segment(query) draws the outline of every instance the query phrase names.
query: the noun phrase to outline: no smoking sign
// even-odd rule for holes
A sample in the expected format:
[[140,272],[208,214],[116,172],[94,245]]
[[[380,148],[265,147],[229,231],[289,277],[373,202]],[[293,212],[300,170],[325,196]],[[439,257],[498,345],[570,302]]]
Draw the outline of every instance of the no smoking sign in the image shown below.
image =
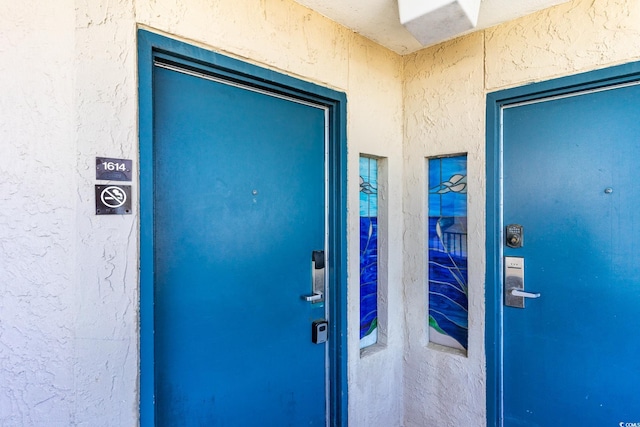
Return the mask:
[[115,214],[131,214],[131,185],[95,185],[96,211],[96,215]]

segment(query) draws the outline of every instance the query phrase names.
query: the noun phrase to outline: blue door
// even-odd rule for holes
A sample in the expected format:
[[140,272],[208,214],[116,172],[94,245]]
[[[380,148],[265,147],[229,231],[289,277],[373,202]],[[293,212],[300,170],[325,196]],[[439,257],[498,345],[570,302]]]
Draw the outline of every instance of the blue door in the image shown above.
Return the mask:
[[[640,162],[640,85],[625,84],[507,105],[502,108],[502,161],[503,181],[502,238],[504,286],[500,303],[503,311],[502,419],[505,426],[622,426],[640,422],[640,186],[637,181]],[[512,291],[516,284],[520,285],[520,293]]]
[[327,343],[312,343],[312,322],[326,318],[324,302],[308,302],[301,297],[312,295],[312,282],[323,270],[319,258],[312,264],[312,252],[325,250],[326,233],[325,136],[326,114],[325,108],[171,66],[154,66],[154,139],[153,154],[154,184],[154,304],[155,418],[157,426],[325,426],[327,409]]

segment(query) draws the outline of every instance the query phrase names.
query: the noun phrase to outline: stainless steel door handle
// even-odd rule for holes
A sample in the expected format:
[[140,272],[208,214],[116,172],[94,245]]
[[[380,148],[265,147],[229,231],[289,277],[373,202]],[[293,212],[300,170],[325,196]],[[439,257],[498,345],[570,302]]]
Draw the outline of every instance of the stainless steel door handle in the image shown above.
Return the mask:
[[525,298],[535,299],[540,297],[541,293],[534,293],[525,291],[525,286],[524,282],[525,278],[524,262],[524,258],[520,257],[512,257],[508,256],[504,258],[504,302],[507,307],[525,308]]
[[301,298],[306,301],[311,302],[318,302],[322,300],[323,300],[323,294],[317,294],[315,293],[311,295],[303,295]]
[[536,299],[534,298],[538,298],[542,295],[539,293],[533,293],[524,291],[517,289],[511,289],[511,295],[518,297],[529,298]]
[[325,286],[325,256],[324,251],[312,251],[312,256],[311,271],[312,269],[311,281],[312,293],[309,295],[303,295],[301,298],[306,301],[313,303],[319,303],[324,302]]

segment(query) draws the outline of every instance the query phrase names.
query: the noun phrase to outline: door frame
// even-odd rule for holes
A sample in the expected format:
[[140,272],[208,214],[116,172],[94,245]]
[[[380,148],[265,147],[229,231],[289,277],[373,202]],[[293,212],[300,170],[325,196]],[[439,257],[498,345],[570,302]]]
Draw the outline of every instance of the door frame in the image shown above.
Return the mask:
[[487,426],[503,426],[503,335],[503,268],[502,264],[503,256],[502,189],[502,111],[503,107],[523,102],[533,102],[550,98],[568,96],[577,92],[596,90],[608,86],[628,83],[640,80],[640,61],[625,64],[504,90],[488,93],[486,105],[486,258],[485,291],[485,341],[487,372],[486,393]]
[[139,28],[137,32],[138,42],[139,128],[139,153],[140,271],[139,296],[140,348],[139,409],[141,426],[155,426],[154,379],[154,273],[153,196],[154,192],[153,165],[153,65],[156,58],[204,71],[208,74],[245,85],[324,106],[328,109],[328,185],[328,239],[327,256],[330,291],[328,295],[328,316],[330,323],[328,352],[329,374],[328,419],[331,426],[342,427],[347,425],[347,241],[346,237],[347,223],[347,181],[346,94],[274,71],[176,40],[148,30]]

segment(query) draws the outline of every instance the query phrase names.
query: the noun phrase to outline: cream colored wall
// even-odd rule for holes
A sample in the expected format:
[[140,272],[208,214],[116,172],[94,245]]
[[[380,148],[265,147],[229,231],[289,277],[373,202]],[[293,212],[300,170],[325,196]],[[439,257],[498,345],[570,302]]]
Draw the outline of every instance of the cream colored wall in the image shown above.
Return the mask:
[[[406,59],[405,106],[405,187],[404,200],[405,222],[405,287],[407,306],[406,322],[407,328],[405,379],[405,426],[446,425],[483,425],[485,409],[484,328],[484,116],[485,95],[484,88],[482,33],[477,33],[437,47],[423,51]],[[446,351],[428,345],[426,278],[426,193],[426,157],[468,152],[468,223],[469,337],[468,356]]]
[[[393,321],[386,337],[386,348],[361,359],[358,348],[359,260],[357,243],[351,243],[349,262],[349,418],[352,425],[400,425],[402,418],[402,218],[400,201],[402,193],[402,58],[290,0],[165,0],[61,1],[50,7],[38,0],[0,3],[0,70],[2,74],[0,182],[0,329],[0,425],[39,425],[134,426],[138,419],[139,326],[138,321],[138,207],[128,216],[96,216],[94,212],[95,156],[134,158],[134,173],[138,166],[136,29],[139,25],[255,64],[345,92],[348,99],[349,237],[358,242],[358,157],[361,152],[387,157],[389,215],[395,218],[385,237],[387,258],[383,260],[386,281],[391,284],[383,303]],[[138,184],[133,181],[133,198],[138,198]]]
[[72,0],[64,0],[54,3],[29,0],[22,2],[0,2],[0,426],[46,425],[56,427],[68,426],[73,413],[74,310],[76,279],[75,223],[76,189],[76,155],[74,147],[73,98],[73,61],[74,14]]
[[[403,316],[404,308],[402,272],[402,120],[402,61],[396,54],[358,37],[355,42],[357,49],[351,48],[349,53],[350,63],[348,100],[349,130],[348,146],[349,156],[349,195],[348,206],[350,227],[349,252],[349,315],[348,319],[349,385],[349,426],[401,426],[403,414],[403,389],[402,384],[404,328]],[[379,340],[380,344],[360,355],[359,344],[359,279],[360,275],[359,202],[359,168],[358,161],[360,153],[380,157],[379,210],[379,302]]]
[[486,90],[491,91],[535,81],[547,80],[551,78],[637,60],[640,56],[640,2],[633,0],[576,0],[524,18],[490,29],[486,31]]
[[[485,97],[488,92],[632,61],[640,59],[640,2],[620,0],[576,0],[499,26],[436,46],[405,57],[405,78],[404,213],[405,219],[404,268],[407,308],[406,323],[407,331],[405,377],[405,427],[415,427],[430,425],[485,425],[485,383],[484,313],[485,225]],[[426,343],[425,272],[425,157],[461,152],[468,152],[469,254],[469,356],[443,351]]]
[[[50,7],[38,0],[0,3],[0,115],[0,201],[0,425],[102,426],[136,425],[138,414],[138,207],[131,216],[94,216],[95,156],[131,157],[138,170],[136,28],[141,25],[241,59],[345,92],[348,98],[349,178],[349,424],[355,426],[484,425],[485,408],[484,309],[484,193],[485,95],[489,91],[640,59],[640,2],[616,0],[579,0],[401,58],[289,0],[116,0],[105,2],[63,0]],[[459,152],[469,152],[470,347],[467,357],[433,348],[426,343],[425,240],[425,157]],[[361,355],[358,346],[358,154],[381,156],[386,185],[381,194],[381,220],[389,225],[380,237],[382,311],[390,320],[381,338],[387,345]],[[137,183],[133,182],[133,196],[137,199]]]

